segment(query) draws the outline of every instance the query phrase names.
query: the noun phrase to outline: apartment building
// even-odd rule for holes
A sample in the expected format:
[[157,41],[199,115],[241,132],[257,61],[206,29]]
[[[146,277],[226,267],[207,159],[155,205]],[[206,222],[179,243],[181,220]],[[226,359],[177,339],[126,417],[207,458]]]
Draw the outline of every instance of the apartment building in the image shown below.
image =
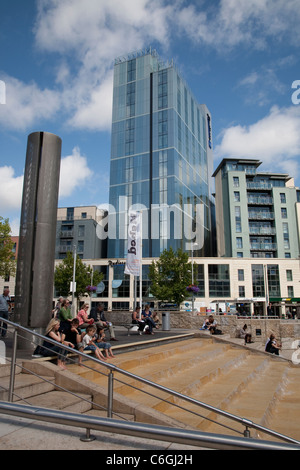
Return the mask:
[[216,219],[218,256],[234,257],[263,258],[299,258],[299,215],[300,189],[294,186],[294,179],[286,174],[260,172],[259,167],[262,163],[258,160],[234,159],[223,159],[213,174],[215,178]]

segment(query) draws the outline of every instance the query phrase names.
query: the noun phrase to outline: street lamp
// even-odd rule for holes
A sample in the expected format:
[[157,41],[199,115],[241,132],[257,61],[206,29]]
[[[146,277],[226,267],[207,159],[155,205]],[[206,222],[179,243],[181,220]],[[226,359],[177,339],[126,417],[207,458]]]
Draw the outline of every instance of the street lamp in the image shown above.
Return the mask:
[[71,288],[72,294],[72,304],[71,308],[72,316],[74,319],[76,315],[75,301],[74,303],[75,298],[76,284],[75,280],[76,272],[76,254],[77,256],[76,250],[76,246],[74,243],[73,248],[73,255],[74,259],[73,270],[73,275],[72,290]]
[[[194,248],[197,247],[198,247],[198,243],[194,242],[196,243],[192,243],[191,247],[192,249],[192,285],[194,285],[194,273],[193,258]],[[194,292],[192,292],[192,315],[194,311]]]

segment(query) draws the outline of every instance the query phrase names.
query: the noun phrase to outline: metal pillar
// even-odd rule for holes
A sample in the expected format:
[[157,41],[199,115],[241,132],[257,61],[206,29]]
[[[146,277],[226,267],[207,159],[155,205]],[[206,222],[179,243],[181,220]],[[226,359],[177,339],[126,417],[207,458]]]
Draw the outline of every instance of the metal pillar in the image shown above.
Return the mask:
[[28,136],[21,217],[16,279],[15,300],[15,318],[21,325],[34,329],[45,328],[51,316],[53,297],[54,264],[58,197],[61,151],[61,139],[56,135],[44,132],[35,132]]

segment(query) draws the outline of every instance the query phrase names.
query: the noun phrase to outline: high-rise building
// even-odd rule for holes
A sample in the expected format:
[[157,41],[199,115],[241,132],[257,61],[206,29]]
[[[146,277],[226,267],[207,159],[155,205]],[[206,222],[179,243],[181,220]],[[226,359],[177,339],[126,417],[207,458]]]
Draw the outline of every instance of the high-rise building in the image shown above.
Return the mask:
[[287,174],[266,172],[262,172],[257,169],[262,163],[258,160],[227,158],[222,160],[218,167],[214,172],[216,192],[216,218],[218,249],[218,256],[257,258],[299,258],[299,212],[300,190],[295,187],[293,178]]
[[214,229],[211,215],[213,208],[211,193],[211,177],[213,169],[211,116],[206,106],[198,103],[173,63],[164,64],[154,50],[148,49],[116,60],[114,67],[112,127],[110,174],[108,258],[125,257],[127,245],[128,211],[130,208],[142,211],[143,249],[143,258],[160,256],[163,250],[171,247],[176,251],[179,247],[184,251],[194,251],[195,256],[212,256],[214,252]]

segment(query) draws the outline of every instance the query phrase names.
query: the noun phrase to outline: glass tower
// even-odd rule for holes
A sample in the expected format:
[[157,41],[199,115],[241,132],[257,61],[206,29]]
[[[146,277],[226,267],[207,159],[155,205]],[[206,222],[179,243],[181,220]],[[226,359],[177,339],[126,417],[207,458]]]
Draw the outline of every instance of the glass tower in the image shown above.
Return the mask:
[[185,251],[193,250],[194,254],[200,256],[209,256],[213,254],[214,239],[211,214],[213,209],[211,194],[211,179],[213,164],[211,128],[211,116],[205,105],[198,104],[184,81],[172,63],[162,63],[155,50],[147,49],[116,60],[114,69],[112,129],[110,174],[108,258],[124,257],[127,249],[128,209],[140,210],[142,214],[143,257],[158,257],[164,249],[172,247],[175,251],[179,248]]

